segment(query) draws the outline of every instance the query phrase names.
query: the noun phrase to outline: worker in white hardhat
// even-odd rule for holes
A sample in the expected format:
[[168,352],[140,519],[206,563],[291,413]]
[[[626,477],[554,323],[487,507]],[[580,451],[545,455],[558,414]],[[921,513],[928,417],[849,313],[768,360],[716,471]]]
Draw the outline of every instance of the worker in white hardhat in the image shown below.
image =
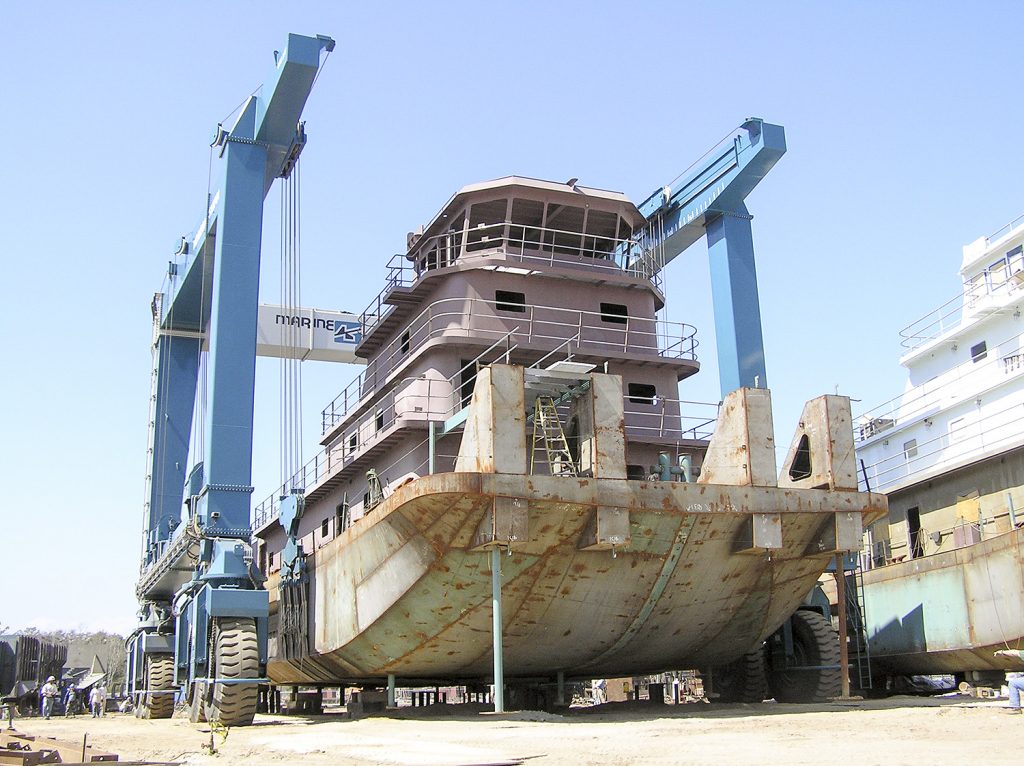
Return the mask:
[[49,719],[52,713],[54,704],[56,699],[60,693],[55,681],[55,677],[51,675],[47,679],[46,683],[40,688],[41,703],[42,707],[41,711],[44,718]]

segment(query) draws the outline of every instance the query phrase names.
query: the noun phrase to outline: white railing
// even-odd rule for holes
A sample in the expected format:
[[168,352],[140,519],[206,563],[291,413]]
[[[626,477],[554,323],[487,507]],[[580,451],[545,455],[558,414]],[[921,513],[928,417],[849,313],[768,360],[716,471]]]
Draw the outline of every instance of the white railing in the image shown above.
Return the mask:
[[327,433],[363,400],[381,387],[406,359],[423,344],[437,337],[471,337],[485,339],[499,339],[510,335],[513,343],[539,346],[560,345],[575,338],[578,344],[573,353],[600,354],[607,352],[624,352],[636,357],[653,357],[696,360],[696,328],[687,324],[635,317],[614,317],[615,322],[599,312],[531,305],[516,306],[512,311],[507,303],[472,298],[450,298],[430,303],[407,325],[407,329],[377,354],[373,361],[322,411],[323,433]]
[[[858,472],[861,489],[867,489],[867,481],[872,492],[882,492],[899,482],[912,476],[944,465],[962,461],[972,456],[1020,441],[1024,434],[1024,405],[1015,404],[997,411],[988,413],[979,419],[970,419],[957,428],[940,430],[936,436],[926,441],[914,443],[913,454],[895,445],[892,454],[865,466]],[[942,425],[937,423],[933,428],[940,429]]]
[[986,358],[976,362],[970,359],[943,372],[940,376],[910,390],[860,414],[855,420],[855,438],[860,442],[889,429],[917,419],[948,405],[954,395],[959,398],[968,399],[992,388],[1004,384],[1009,376],[1013,375],[1024,366],[1024,354],[1020,350],[1024,334],[1018,334],[986,350]]
[[964,311],[984,307],[986,303],[998,303],[1023,288],[1018,276],[1007,275],[1007,267],[1005,263],[998,266],[987,268],[964,286],[963,290],[945,303],[909,325],[900,331],[901,345],[909,352],[922,346],[960,325],[964,318]]
[[393,309],[385,300],[395,288],[409,287],[428,272],[458,264],[477,264],[500,255],[502,261],[521,264],[523,268],[562,267],[627,275],[648,279],[660,290],[660,274],[649,275],[630,265],[641,263],[646,252],[643,245],[635,240],[604,237],[578,232],[503,222],[481,225],[471,229],[437,235],[417,243],[413,251],[414,263],[401,254],[393,256],[387,265],[388,271],[384,288],[369,304],[360,316],[364,337]]

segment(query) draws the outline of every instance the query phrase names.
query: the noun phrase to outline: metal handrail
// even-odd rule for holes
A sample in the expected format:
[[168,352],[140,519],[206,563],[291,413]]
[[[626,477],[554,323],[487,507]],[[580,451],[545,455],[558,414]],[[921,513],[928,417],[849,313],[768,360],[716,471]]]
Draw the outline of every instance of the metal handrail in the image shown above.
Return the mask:
[[[508,335],[528,343],[577,339],[577,354],[586,345],[600,350],[609,350],[656,355],[663,358],[696,360],[696,329],[691,325],[656,319],[627,317],[624,325],[608,323],[601,312],[533,305],[529,306],[526,319],[511,316],[494,301],[481,299],[447,298],[430,303],[408,323],[407,330],[380,351],[375,358],[322,412],[322,432],[327,433],[358,404],[384,384],[392,373],[417,349],[432,339],[471,331],[477,337],[498,337],[499,343]],[[518,320],[516,330],[510,330],[505,323]]]
[[[957,458],[962,458],[981,450],[995,447],[1006,442],[1018,439],[1024,432],[1024,428],[1019,428],[1011,433],[991,441],[984,440],[986,435],[990,437],[998,428],[1024,424],[1024,406],[1016,404],[996,412],[987,414],[981,419],[967,423],[951,431],[942,431],[933,438],[916,445],[917,453],[909,459],[903,449],[865,466],[864,471],[868,473],[872,491],[878,492],[915,473],[942,464],[941,455],[952,443],[957,445]],[[964,441],[975,438],[971,430],[977,431],[977,437],[983,439],[981,447],[975,450],[961,449]],[[859,478],[860,485],[866,489],[863,472]],[[952,436],[960,436],[955,441],[951,441]],[[1015,410],[1017,414],[1013,417],[1008,418]]]
[[[933,387],[925,385],[912,389],[862,413],[855,420],[856,436],[858,441],[862,441],[881,432],[879,426],[883,426],[885,430],[919,417],[940,404],[944,393],[951,385],[965,391],[965,384],[986,380],[986,374],[994,385],[998,385],[1021,366],[1015,359],[1020,357],[1019,345],[1024,339],[1024,333],[1019,333],[988,349],[986,359],[978,362],[969,359],[943,372],[938,379],[939,383]],[[985,389],[984,385],[977,385],[969,393],[977,393]]]
[[[276,516],[280,497],[291,488],[307,490],[346,467],[368,448],[376,444],[399,421],[399,411],[402,419],[423,422],[445,420],[462,409],[461,372],[474,366],[489,353],[501,347],[495,344],[451,378],[407,378],[331,445],[316,454],[294,477],[256,507],[254,528],[259,528]],[[632,409],[629,394],[623,394],[626,435],[653,437],[668,439],[707,439],[713,433],[718,414],[718,404],[660,397],[651,405],[640,405],[646,409]],[[348,438],[351,434],[369,435],[360,439],[356,451],[348,451]],[[420,442],[388,467],[378,472],[382,475],[424,443]],[[427,390],[408,391],[409,385],[427,383]],[[706,414],[689,415],[684,409],[709,410]],[[562,404],[562,416],[568,411],[568,404]],[[375,422],[382,410],[384,419],[379,423]],[[416,411],[414,402],[419,402],[420,411]],[[432,390],[441,385],[441,391]]]
[[[383,290],[374,297],[360,315],[364,337],[394,308],[385,302],[386,297],[397,287],[409,287],[427,273],[459,263],[464,264],[491,258],[499,254],[510,260],[525,264],[579,268],[584,265],[587,270],[605,270],[648,279],[660,290],[660,275],[647,273],[628,265],[641,262],[636,253],[645,248],[638,240],[612,238],[572,231],[502,221],[483,225],[468,230],[435,235],[416,244],[417,261],[427,258],[429,244],[442,238],[457,236],[460,240],[456,253],[445,258],[445,262],[421,267],[418,262],[414,265],[402,254],[395,255],[388,262],[389,273]],[[536,232],[538,239],[512,236],[514,228]],[[554,242],[559,237],[579,238],[580,246]],[[461,242],[465,235],[486,238],[476,242]],[[489,232],[500,228],[502,233],[494,235],[492,245]],[[487,246],[478,250],[466,250],[479,245],[487,241]],[[598,242],[608,242],[607,247],[597,247]],[[587,248],[587,240],[595,245]],[[518,253],[509,248],[518,248]]]
[[[921,318],[900,330],[901,344],[908,352],[914,350],[939,337],[947,331],[956,327],[962,322],[964,311],[969,311],[978,307],[978,302],[991,297],[1002,298],[1018,289],[1017,283],[1005,271],[1007,267],[1003,264],[995,269],[987,268],[978,274],[983,278],[979,283],[969,282],[953,297]],[[1003,276],[993,283],[992,274],[1003,269]]]
[[1024,213],[1010,222],[1001,227],[991,234],[986,237],[986,246],[1001,238],[1011,231],[1024,223]]

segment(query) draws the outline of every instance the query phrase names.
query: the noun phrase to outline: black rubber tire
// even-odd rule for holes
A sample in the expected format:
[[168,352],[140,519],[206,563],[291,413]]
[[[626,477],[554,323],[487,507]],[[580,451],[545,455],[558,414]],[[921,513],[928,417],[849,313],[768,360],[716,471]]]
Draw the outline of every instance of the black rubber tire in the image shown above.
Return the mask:
[[147,655],[145,663],[145,676],[147,692],[143,696],[143,700],[139,708],[139,717],[150,719],[168,719],[172,717],[174,710],[175,697],[174,674],[174,655],[163,654]]
[[[213,665],[215,678],[257,678],[259,673],[259,655],[255,621],[251,618],[216,618]],[[236,684],[214,683],[212,691],[205,706],[205,714],[208,721],[221,723],[226,726],[248,725],[252,723],[258,702],[258,683]]]
[[794,655],[793,664],[799,667],[814,666],[834,666],[817,670],[788,670],[784,668],[772,671],[770,679],[771,690],[775,699],[783,703],[801,703],[826,702],[840,695],[842,686],[841,671],[839,667],[840,658],[839,635],[828,620],[818,612],[800,610],[791,617]]
[[189,696],[189,718],[192,723],[201,723],[206,722],[206,715],[205,682],[193,682],[190,687]]
[[712,671],[712,692],[717,695],[712,701],[749,703],[762,702],[768,695],[768,686],[763,648],[758,648],[744,655],[735,661],[726,665],[714,667]]

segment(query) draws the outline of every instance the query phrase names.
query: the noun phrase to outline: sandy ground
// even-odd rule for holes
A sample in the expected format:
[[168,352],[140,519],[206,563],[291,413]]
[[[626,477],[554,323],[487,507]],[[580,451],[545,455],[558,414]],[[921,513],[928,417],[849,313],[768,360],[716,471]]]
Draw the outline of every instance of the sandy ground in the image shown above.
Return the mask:
[[1009,764],[1021,761],[1017,748],[1024,733],[1024,715],[1006,715],[1003,701],[981,701],[970,698],[923,698],[897,697],[884,700],[808,705],[695,704],[654,709],[612,704],[565,716],[528,711],[495,715],[426,708],[413,717],[390,716],[348,720],[336,714],[307,718],[258,715],[254,726],[230,729],[225,739],[216,734],[217,754],[203,750],[212,736],[208,725],[192,725],[179,712],[172,720],[150,721],[114,714],[102,719],[15,719],[16,728],[23,733],[81,741],[84,733],[96,748],[118,753],[122,760],[171,761],[186,764],[257,764],[297,762],[310,766],[333,765],[463,766],[489,764],[640,766],[668,764],[855,764],[859,766]]

